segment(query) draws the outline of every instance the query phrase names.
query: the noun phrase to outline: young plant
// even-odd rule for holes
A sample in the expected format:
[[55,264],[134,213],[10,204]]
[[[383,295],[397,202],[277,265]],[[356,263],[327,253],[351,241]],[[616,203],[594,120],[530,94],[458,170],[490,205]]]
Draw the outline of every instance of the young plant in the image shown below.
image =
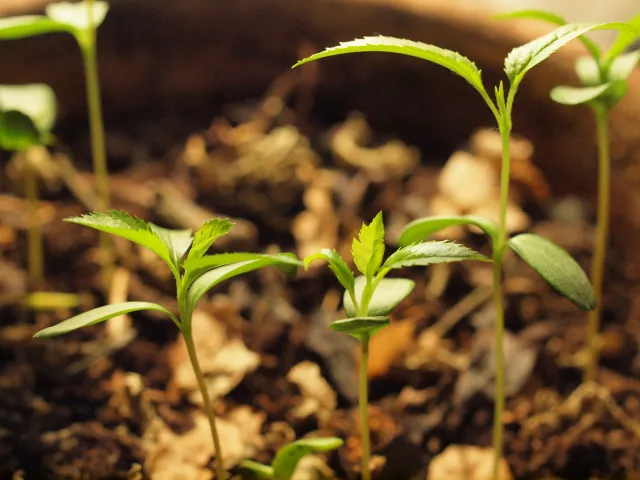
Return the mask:
[[[96,179],[100,210],[108,210],[110,202],[109,198],[108,175],[102,110],[96,50],[96,29],[103,21],[109,9],[108,2],[87,0],[79,3],[61,2],[48,5],[45,11],[46,15],[27,15],[0,19],[0,40],[13,40],[57,32],[68,32],[74,37],[81,51],[85,72],[87,101],[89,113],[93,166]],[[106,236],[101,236],[101,246],[102,260],[106,272],[111,261],[111,253]]]
[[356,277],[341,256],[334,250],[326,249],[305,259],[304,264],[306,269],[314,260],[326,260],[330,268],[344,289],[343,303],[347,318],[333,322],[330,326],[333,330],[350,334],[359,341],[361,354],[359,378],[359,405],[361,420],[361,437],[362,451],[361,466],[363,480],[370,480],[370,443],[368,423],[368,391],[367,374],[370,337],[390,324],[388,317],[398,304],[410,294],[414,287],[414,283],[411,279],[385,277],[391,270],[412,266],[421,266],[466,260],[491,261],[486,257],[459,244],[448,242],[433,242],[416,243],[400,248],[383,261],[385,251],[383,218],[380,212],[369,225],[363,224],[358,237],[353,239],[352,248],[353,260],[361,276]]
[[277,451],[271,466],[250,460],[242,461],[239,466],[241,470],[247,471],[252,477],[264,479],[279,480],[290,480],[294,473],[298,464],[303,457],[310,453],[325,452],[337,449],[344,443],[340,438],[334,437],[326,437],[322,438],[310,438],[297,440],[286,445]]
[[485,102],[495,118],[502,140],[499,223],[475,216],[428,217],[417,220],[406,226],[402,234],[401,245],[407,245],[424,239],[440,229],[454,225],[475,225],[487,234],[491,241],[493,253],[493,276],[495,315],[495,353],[496,377],[493,443],[495,454],[493,478],[497,480],[499,463],[503,447],[503,415],[505,399],[504,334],[504,311],[502,287],[502,265],[505,254],[509,248],[513,250],[561,294],[583,309],[592,310],[596,305],[595,295],[586,275],[576,262],[563,250],[551,242],[537,235],[525,234],[507,238],[506,221],[510,171],[510,135],[512,128],[512,111],[517,91],[527,73],[557,50],[572,40],[594,29],[612,28],[634,30],[626,24],[613,23],[603,24],[583,24],[565,24],[552,32],[514,49],[505,57],[504,68],[509,85],[507,92],[503,82],[493,89],[494,99],[485,89],[480,71],[471,60],[454,51],[415,41],[383,36],[368,37],[342,43],[299,61],[294,67],[323,58],[343,54],[363,52],[386,52],[416,57],[439,65],[462,77],[474,88]]
[[83,327],[94,325],[123,314],[144,310],[164,312],[175,323],[183,337],[203,399],[204,406],[209,422],[216,455],[216,474],[218,479],[224,479],[223,457],[210,398],[196,354],[192,331],[192,315],[199,300],[212,288],[227,279],[268,266],[276,266],[293,275],[301,263],[293,254],[285,253],[271,255],[250,253],[229,253],[204,255],[216,239],[229,232],[233,224],[226,219],[217,218],[209,221],[193,235],[190,230],[169,230],[131,216],[125,212],[111,210],[107,213],[98,212],[68,219],[66,221],[93,228],[99,231],[125,238],[146,248],[157,254],[168,266],[175,278],[179,311],[178,317],[160,305],[147,302],[126,302],[99,307],[37,332],[34,338],[47,338],[67,333]]
[[43,281],[44,271],[42,234],[38,212],[39,195],[38,191],[37,168],[33,163],[32,154],[34,147],[48,144],[56,116],[56,98],[51,88],[43,84],[31,84],[29,85],[0,85],[0,149],[17,152],[21,155],[24,175],[24,188],[28,209],[29,222],[27,247],[28,255],[27,267],[30,289],[40,287]]
[[[638,37],[638,32],[620,31],[616,40],[604,54],[597,45],[584,35],[579,37],[591,55],[578,58],[574,65],[581,87],[557,86],[551,92],[551,98],[558,103],[566,105],[588,105],[594,113],[597,133],[598,167],[598,180],[596,238],[591,273],[591,280],[598,304],[589,314],[587,334],[588,342],[588,360],[584,370],[584,381],[594,381],[597,376],[599,349],[599,336],[602,301],[602,288],[606,259],[609,229],[611,175],[610,171],[609,118],[610,110],[625,96],[627,89],[627,78],[640,61],[640,50],[624,53]],[[522,10],[499,16],[500,18],[511,19],[525,18],[542,20],[557,25],[567,25],[565,19],[552,13],[538,10]],[[640,28],[640,14],[630,19],[629,24],[636,28]]]

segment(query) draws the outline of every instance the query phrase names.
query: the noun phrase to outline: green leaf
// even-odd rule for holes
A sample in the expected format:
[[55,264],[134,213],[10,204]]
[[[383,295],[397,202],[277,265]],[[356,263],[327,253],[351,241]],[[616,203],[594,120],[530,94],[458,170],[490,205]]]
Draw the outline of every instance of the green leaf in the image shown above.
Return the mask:
[[488,262],[492,261],[485,256],[471,249],[453,242],[445,241],[429,241],[410,245],[399,249],[390,256],[382,266],[383,269],[391,269],[402,268],[412,266],[425,266],[433,264],[453,262],[465,260],[476,260]]
[[315,438],[301,439],[288,444],[282,448],[277,452],[272,464],[274,471],[274,478],[281,480],[289,480],[292,476],[300,460],[306,455],[313,452],[324,452],[334,450],[342,446],[344,442],[340,438],[334,437],[327,437],[325,438]]
[[[73,3],[67,2],[52,3],[47,6],[45,12],[47,16],[52,20],[68,26],[76,30],[87,30],[89,27],[89,19],[88,2],[84,1]],[[94,1],[91,10],[92,20],[91,24],[95,27],[100,26],[103,22],[109,9],[109,3],[102,1]]]
[[462,225],[473,225],[479,228],[490,237],[491,241],[495,244],[498,232],[498,228],[496,224],[486,218],[477,216],[468,215],[466,216],[438,216],[424,217],[413,221],[406,225],[402,230],[399,242],[400,246],[405,246],[420,242],[428,238],[433,234],[438,231],[451,226]]
[[55,123],[57,112],[56,98],[52,89],[47,84],[24,84],[22,85],[0,85],[0,111],[17,111],[29,117],[39,131],[43,139],[49,134]]
[[552,89],[549,96],[556,102],[565,105],[578,105],[588,103],[597,99],[611,89],[613,83],[609,82],[601,85],[590,87],[581,87],[559,86]]
[[605,54],[602,62],[606,70],[608,70],[618,56],[622,54],[635,40],[640,34],[640,13],[630,19],[626,24],[633,28],[629,29],[621,30],[616,39],[609,49]]
[[44,16],[38,15],[26,15],[4,18],[0,19],[0,40],[14,40],[36,36],[56,32],[66,32],[73,33],[71,29],[68,25],[54,21]]
[[253,477],[263,479],[274,479],[274,471],[273,467],[257,462],[250,460],[242,460],[238,466],[241,469],[249,472]]
[[608,73],[608,78],[611,80],[626,80],[632,72],[637,66],[640,61],[640,50],[636,50],[636,51],[618,56],[612,63]]
[[154,224],[150,224],[151,229],[165,245],[168,249],[172,265],[178,271],[185,254],[193,242],[192,230],[177,230],[160,227]]
[[359,339],[364,335],[372,336],[374,334],[390,325],[390,320],[386,317],[351,317],[349,318],[335,321],[328,326],[336,332],[347,333]]
[[180,276],[179,271],[172,258],[176,252],[170,252],[169,248],[165,242],[157,235],[158,228],[136,217],[132,216],[126,212],[114,210],[110,210],[107,212],[96,212],[78,217],[72,217],[64,220],[68,222],[86,226],[104,232],[122,237],[149,249],[155,253],[168,264],[176,278]]
[[41,330],[34,335],[34,338],[48,338],[64,334],[85,327],[94,325],[105,321],[111,318],[136,311],[145,310],[157,311],[167,313],[178,326],[179,322],[173,314],[163,307],[157,304],[148,302],[126,302],[102,306],[75,316],[56,325]]
[[[236,276],[269,266],[275,266],[280,268],[289,274],[295,272],[300,265],[300,261],[292,253],[279,253],[281,254],[267,255],[265,254],[253,259],[233,263],[222,266],[216,267],[206,271],[192,281],[188,288],[186,296],[186,306],[189,313],[193,312],[197,303],[202,297],[206,293],[212,288],[223,281]],[[206,263],[208,257],[206,256],[201,258],[202,264]]]
[[206,222],[195,234],[191,248],[187,257],[187,260],[202,257],[216,240],[220,237],[226,234],[233,228],[234,224],[225,218],[215,218]]
[[327,57],[343,54],[361,52],[383,52],[401,54],[418,58],[437,64],[444,67],[463,78],[481,93],[485,93],[480,71],[472,61],[456,52],[420,42],[385,36],[371,36],[342,43],[337,46],[329,48],[297,62],[294,68],[305,63]]
[[[568,22],[562,17],[554,13],[542,10],[532,9],[521,10],[497,15],[496,18],[501,19],[528,19],[545,21],[554,25],[561,26],[566,25]],[[600,50],[596,44],[588,38],[583,36],[578,37],[589,51],[594,59],[598,59],[600,56]]]
[[[412,280],[400,278],[385,278],[381,279],[374,292],[368,306],[367,316],[376,317],[381,317],[389,315],[397,306],[401,302],[410,294],[415,286],[415,284]],[[362,304],[362,296],[366,283],[366,277],[360,276],[355,279],[355,296],[358,304]],[[355,317],[357,314],[353,302],[346,291],[343,297],[343,303],[345,311],[348,317]]]
[[600,68],[596,60],[592,57],[582,56],[576,60],[574,68],[579,79],[582,85],[590,87],[598,86],[602,83],[601,79]]
[[375,274],[382,262],[385,248],[384,241],[384,226],[382,216],[382,212],[379,212],[369,225],[365,224],[361,228],[358,239],[354,239],[352,245],[352,253],[355,264],[359,271],[371,279]]
[[552,32],[514,49],[508,54],[505,60],[505,72],[513,87],[517,87],[524,77],[527,72],[543,61],[560,48],[568,43],[572,40],[594,29],[599,29],[628,28],[627,24],[614,23],[592,24],[580,23],[582,24],[570,24],[564,25],[556,29]]
[[336,250],[330,249],[324,249],[319,253],[309,256],[304,259],[304,268],[307,269],[310,264],[314,261],[323,259],[327,261],[330,268],[344,289],[348,291],[353,291],[354,285],[354,275],[349,267]]
[[593,310],[596,306],[596,298],[592,287],[585,273],[576,261],[564,250],[549,240],[534,234],[521,234],[510,239],[508,245],[549,284],[557,291],[582,309]]
[[23,113],[16,111],[8,111],[4,112],[0,112],[0,148],[7,151],[25,151],[33,146],[41,143],[41,135],[37,128],[31,119]]

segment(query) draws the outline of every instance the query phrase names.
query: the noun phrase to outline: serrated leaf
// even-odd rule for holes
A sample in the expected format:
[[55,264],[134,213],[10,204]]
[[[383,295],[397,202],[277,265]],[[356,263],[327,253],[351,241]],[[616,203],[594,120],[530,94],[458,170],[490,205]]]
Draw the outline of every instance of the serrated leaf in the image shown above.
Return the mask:
[[0,85],[0,111],[17,111],[29,117],[40,133],[43,139],[49,134],[55,123],[57,112],[56,98],[52,89],[47,84],[24,84],[22,85]]
[[165,308],[157,304],[148,302],[125,302],[116,304],[106,305],[83,313],[62,322],[56,325],[41,330],[34,335],[34,338],[47,338],[60,335],[85,327],[94,325],[100,323],[117,316],[137,311],[146,310],[159,311],[165,313],[173,319],[174,323],[179,323],[175,316]]
[[274,478],[281,480],[289,480],[292,476],[300,460],[306,455],[313,452],[324,452],[334,450],[342,446],[344,442],[340,439],[336,437],[326,437],[324,438],[315,438],[301,439],[293,442],[286,445],[277,452],[272,464],[274,471]]
[[636,50],[636,51],[618,56],[612,63],[608,73],[608,78],[611,80],[626,80],[637,66],[640,61],[640,50]]
[[11,151],[22,152],[27,150],[33,146],[41,143],[41,135],[31,118],[18,111],[6,111],[0,113],[0,149]]
[[593,289],[584,271],[574,259],[563,249],[547,239],[534,234],[521,234],[510,239],[508,245],[549,284],[559,293],[581,308],[587,310],[593,310],[597,304]]
[[168,248],[172,264],[178,271],[185,254],[193,242],[192,230],[177,230],[160,227],[154,224],[150,224],[152,230]]
[[[412,280],[400,278],[383,278],[380,281],[369,303],[366,315],[373,317],[381,317],[389,315],[397,306],[401,302],[410,294],[415,286],[415,284]],[[362,304],[362,297],[366,282],[366,277],[360,276],[355,279],[354,291],[358,304]],[[351,297],[345,292],[343,298],[343,303],[345,312],[348,317],[355,317],[357,313]]]
[[165,243],[158,235],[152,224],[146,222],[123,211],[110,210],[107,212],[96,212],[78,217],[73,217],[65,219],[65,221],[82,225],[127,239],[144,247],[154,252],[169,265],[174,275],[179,279],[179,270],[174,263],[171,252]]
[[361,228],[358,239],[354,239],[352,245],[352,253],[355,265],[361,273],[371,279],[375,274],[382,262],[384,255],[385,248],[384,241],[384,228],[382,212],[379,212],[369,225],[365,224]]
[[[295,271],[300,266],[300,262],[292,253],[281,253],[279,254],[269,255],[263,254],[254,259],[237,262],[213,268],[206,271],[196,278],[191,281],[186,294],[186,305],[189,313],[193,312],[198,301],[212,288],[227,279],[262,268],[271,266],[275,266],[282,269],[289,274]],[[204,263],[208,257],[206,256],[198,260]]]
[[598,86],[590,87],[582,87],[560,86],[553,88],[550,93],[550,97],[556,102],[565,105],[578,105],[588,103],[597,99],[611,89],[613,83],[609,82]]
[[471,249],[453,242],[445,241],[429,241],[410,245],[399,249],[390,256],[382,266],[383,269],[393,269],[414,266],[425,266],[433,264],[454,262],[465,260],[476,260],[488,262],[492,261],[485,256]]
[[505,72],[513,87],[517,87],[527,72],[547,58],[560,48],[573,40],[590,31],[595,29],[616,28],[626,28],[626,25],[618,23],[588,24],[582,23],[580,24],[566,24],[556,29],[552,32],[514,49],[508,54],[505,60]]
[[383,36],[371,36],[342,43],[337,46],[329,48],[297,62],[294,67],[323,58],[343,54],[362,52],[381,52],[401,54],[418,58],[437,64],[444,67],[463,78],[481,93],[485,92],[480,71],[472,61],[456,52],[432,45],[405,39]]
[[253,477],[263,479],[274,479],[274,470],[272,466],[267,465],[257,462],[250,460],[244,460],[237,466],[242,470],[249,472]]
[[[526,9],[497,15],[496,18],[501,19],[528,19],[545,21],[554,25],[561,26],[566,25],[568,22],[562,17],[554,13],[542,10],[534,9]],[[600,57],[600,50],[596,44],[588,38],[583,36],[577,37],[586,47],[594,58],[597,59]]]
[[50,33],[61,32],[72,32],[71,28],[67,25],[50,19],[41,15],[25,15],[0,19],[0,40],[16,40]]
[[583,86],[591,87],[600,85],[602,82],[600,74],[600,68],[597,62],[593,57],[583,56],[577,59],[574,66],[577,75],[580,81]]
[[423,241],[438,231],[451,226],[462,225],[472,225],[477,227],[487,234],[494,243],[498,233],[498,228],[496,224],[485,218],[471,215],[465,216],[437,216],[425,217],[412,221],[404,227],[401,233],[399,243],[402,246],[406,246]]
[[354,287],[354,275],[349,267],[336,250],[330,249],[323,249],[322,251],[316,254],[309,256],[304,259],[304,267],[306,270],[312,262],[318,260],[327,260],[329,267],[345,290],[352,291]]
[[234,224],[225,218],[216,218],[208,221],[197,231],[194,237],[191,248],[187,257],[187,260],[202,257],[216,240],[220,237],[226,234],[233,228]]
[[604,56],[602,63],[607,71],[612,64],[640,35],[640,13],[630,19],[626,24],[633,29],[625,30],[621,30],[616,39]]
[[[85,30],[89,28],[89,6],[86,1],[74,2],[62,2],[49,4],[45,10],[46,15],[52,20],[69,26],[78,30]],[[103,22],[109,10],[109,3],[102,1],[94,1],[91,8],[92,22],[93,27],[99,27]]]

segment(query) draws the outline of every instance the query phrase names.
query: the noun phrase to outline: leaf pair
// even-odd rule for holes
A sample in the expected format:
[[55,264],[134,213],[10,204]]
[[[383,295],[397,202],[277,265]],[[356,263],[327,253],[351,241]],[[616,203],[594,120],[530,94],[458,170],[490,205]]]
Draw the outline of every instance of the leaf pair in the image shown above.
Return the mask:
[[325,452],[337,449],[345,443],[340,438],[334,437],[326,437],[322,438],[315,438],[301,439],[288,444],[277,451],[271,466],[248,460],[243,461],[239,464],[240,468],[249,472],[257,478],[280,480],[289,480],[292,476],[300,460],[309,453],[316,453]]
[[[534,234],[521,234],[511,238],[506,245],[514,251],[559,293],[567,298],[582,309],[591,310],[596,307],[596,298],[592,287],[585,273],[575,260],[564,250],[552,242]],[[453,225],[473,225],[480,228],[495,242],[494,236],[498,226],[487,220],[469,216],[458,217],[427,217],[413,221],[406,226],[401,233],[400,244],[404,244],[428,237],[437,231]]]

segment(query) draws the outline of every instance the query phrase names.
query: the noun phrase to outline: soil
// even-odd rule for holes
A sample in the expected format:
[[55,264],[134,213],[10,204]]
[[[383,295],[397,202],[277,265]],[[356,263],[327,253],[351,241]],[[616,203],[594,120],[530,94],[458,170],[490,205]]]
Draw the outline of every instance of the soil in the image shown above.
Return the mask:
[[[170,320],[142,313],[132,315],[135,336],[125,322],[121,332],[101,325],[49,341],[33,341],[33,333],[74,313],[103,304],[94,232],[60,220],[84,212],[92,200],[88,135],[81,119],[71,120],[58,128],[59,144],[52,149],[53,178],[68,155],[79,169],[64,180],[42,181],[45,206],[46,289],[80,294],[82,304],[74,310],[51,312],[26,311],[12,300],[27,292],[24,217],[3,210],[0,279],[3,301],[0,310],[0,478],[161,478],[153,472],[166,452],[157,448],[167,434],[176,446],[197,428],[197,392],[176,378],[181,361],[178,332]],[[415,163],[417,150],[389,141],[381,131],[369,138],[350,131],[357,153],[345,154],[335,142],[335,127],[307,114],[313,93],[285,77],[263,100],[217,108],[206,106],[186,112],[140,111],[125,118],[108,118],[108,142],[113,206],[170,228],[196,227],[209,215],[229,216],[238,221],[235,233],[213,250],[295,251],[302,255],[322,246],[334,246],[349,256],[349,243],[361,223],[383,210],[389,230],[390,247],[402,224],[428,213],[428,199],[435,195],[443,158],[432,159],[426,150]],[[597,386],[580,387],[586,315],[556,295],[525,265],[511,257],[506,265],[509,389],[506,418],[505,456],[515,478],[622,478],[640,469],[640,429],[633,419],[640,418],[640,298],[619,267],[621,260],[613,250],[609,258],[604,306],[602,365]],[[338,479],[358,476],[359,447],[355,390],[358,349],[350,339],[330,331],[325,325],[340,317],[338,285],[327,268],[320,266],[291,280],[270,270],[242,277],[218,288],[202,304],[203,324],[223,329],[219,347],[199,350],[203,362],[234,339],[259,358],[254,368],[224,373],[231,384],[216,403],[216,415],[246,429],[239,411],[258,419],[259,440],[249,451],[253,458],[267,463],[284,439],[317,431],[345,438],[345,446],[326,458]],[[450,444],[491,445],[491,307],[485,294],[489,279],[483,265],[461,264],[443,268],[413,269],[404,273],[417,282],[415,292],[394,313],[392,327],[378,334],[371,351],[371,424],[374,453],[380,456],[378,478],[425,478],[429,462]],[[585,205],[555,200],[542,205],[530,198],[518,201],[532,221],[530,229],[559,242],[585,267],[589,266],[593,232]],[[157,301],[175,310],[172,281],[161,265],[130,246],[118,244],[120,272],[128,278],[127,299]],[[329,389],[292,381],[291,368],[318,365]],[[9,165],[1,189],[20,197],[19,176]],[[441,337],[433,334],[433,326],[446,315],[459,317]],[[487,253],[488,245],[481,235],[463,233],[462,241]],[[389,164],[376,170],[358,164],[381,152]],[[458,315],[451,310],[463,298],[479,298],[475,305]],[[320,390],[324,391],[306,416],[296,409]],[[214,463],[204,436],[205,459],[196,466],[206,473]],[[89,188],[84,203],[72,195],[72,185]],[[571,204],[569,218],[556,212]]]

